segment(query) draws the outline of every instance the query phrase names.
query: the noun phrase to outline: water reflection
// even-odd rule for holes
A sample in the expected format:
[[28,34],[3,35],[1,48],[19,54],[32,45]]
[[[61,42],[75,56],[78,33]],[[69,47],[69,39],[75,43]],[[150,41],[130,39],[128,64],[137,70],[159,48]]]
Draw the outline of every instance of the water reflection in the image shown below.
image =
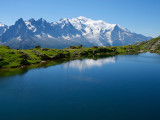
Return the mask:
[[115,63],[116,62],[116,58],[114,57],[110,57],[106,58],[100,59],[93,60],[95,59],[89,59],[77,60],[71,61],[63,64],[61,65],[65,68],[73,68],[81,70],[97,66],[100,67],[105,64],[111,63]]
[[[0,78],[12,76],[17,75],[23,75],[29,71],[29,70],[34,69],[45,68],[56,65],[61,64],[62,64],[63,65],[62,66],[66,68],[68,67],[77,68],[81,70],[87,68],[89,68],[95,66],[102,66],[104,64],[112,62],[113,64],[115,61],[115,57],[108,57],[110,58],[98,59],[97,57],[97,60],[91,59],[76,60],[69,62],[67,61],[71,60],[69,59],[63,60],[51,61],[46,62],[33,65],[27,66],[26,66],[23,68],[18,68],[8,69],[4,69],[0,70]],[[68,63],[65,63],[63,64],[61,63],[66,62]]]
[[8,69],[0,69],[0,79],[4,77],[7,77],[17,75],[23,75],[29,71],[29,70],[36,69],[46,68],[52,66],[60,64],[66,61],[62,60],[59,60],[57,61],[48,61],[37,64],[26,66],[22,68],[21,67]]

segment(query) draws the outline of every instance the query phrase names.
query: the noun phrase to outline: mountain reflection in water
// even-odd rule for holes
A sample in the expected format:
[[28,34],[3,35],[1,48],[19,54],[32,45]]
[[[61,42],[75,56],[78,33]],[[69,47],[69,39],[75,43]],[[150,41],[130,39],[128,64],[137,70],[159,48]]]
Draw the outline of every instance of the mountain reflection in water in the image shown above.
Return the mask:
[[96,66],[100,67],[105,64],[111,63],[115,63],[116,62],[116,58],[114,57],[109,57],[107,58],[99,59],[93,60],[95,59],[90,59],[76,60],[65,63],[64,63],[61,65],[65,68],[73,68],[81,70],[94,67]]

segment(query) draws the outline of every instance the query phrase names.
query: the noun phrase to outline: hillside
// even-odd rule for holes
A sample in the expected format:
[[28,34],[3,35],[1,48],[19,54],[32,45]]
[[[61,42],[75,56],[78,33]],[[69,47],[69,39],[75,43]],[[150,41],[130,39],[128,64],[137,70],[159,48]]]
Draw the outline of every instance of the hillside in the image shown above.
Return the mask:
[[141,49],[142,49],[153,52],[160,52],[160,35],[159,37],[151,39],[151,40],[141,42],[134,44]]

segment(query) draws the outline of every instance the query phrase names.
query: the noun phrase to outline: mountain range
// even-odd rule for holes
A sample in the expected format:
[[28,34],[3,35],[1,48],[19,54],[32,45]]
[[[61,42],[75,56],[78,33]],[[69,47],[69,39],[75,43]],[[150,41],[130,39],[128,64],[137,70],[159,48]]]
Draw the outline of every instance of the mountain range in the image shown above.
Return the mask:
[[41,18],[37,20],[33,19],[33,18],[27,21],[25,21],[21,18],[16,21],[14,25],[10,26],[5,25],[1,23],[0,24],[0,44],[3,45],[7,45],[11,47],[12,48],[21,49],[25,49],[32,48],[38,45],[42,47],[51,48],[64,48],[73,45],[80,45],[80,44],[86,47],[95,46],[117,46],[133,44],[137,42],[145,41],[151,39],[151,37],[147,37],[143,35],[134,33],[125,28],[124,28],[117,24],[110,24],[105,22],[101,20],[96,21],[80,16],[80,17],[68,19],[67,18],[63,18],[58,21],[54,22],[48,22],[42,18]]

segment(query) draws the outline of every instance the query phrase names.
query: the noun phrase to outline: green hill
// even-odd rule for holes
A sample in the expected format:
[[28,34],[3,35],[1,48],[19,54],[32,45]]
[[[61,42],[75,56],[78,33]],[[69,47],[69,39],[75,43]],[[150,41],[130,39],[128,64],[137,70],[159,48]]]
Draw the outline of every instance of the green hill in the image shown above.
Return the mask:
[[147,50],[147,51],[160,53],[160,35],[159,37],[151,39],[151,40],[140,42],[136,44],[135,45],[141,49]]

